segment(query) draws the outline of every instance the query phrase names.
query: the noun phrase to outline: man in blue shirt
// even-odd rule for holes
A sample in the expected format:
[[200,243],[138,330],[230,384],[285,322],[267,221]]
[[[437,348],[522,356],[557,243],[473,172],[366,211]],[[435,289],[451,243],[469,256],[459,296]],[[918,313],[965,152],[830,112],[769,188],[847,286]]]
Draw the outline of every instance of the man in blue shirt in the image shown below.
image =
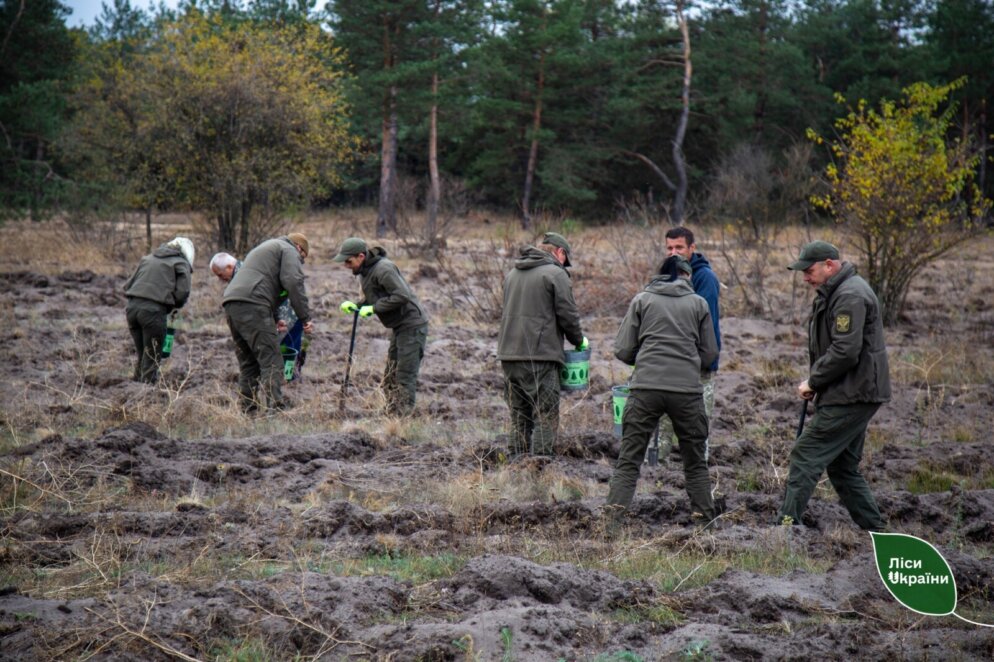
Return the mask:
[[[691,281],[695,293],[705,299],[709,308],[719,353],[721,348],[721,336],[719,322],[719,302],[720,284],[707,259],[703,254],[696,252],[694,233],[686,227],[678,226],[668,230],[665,236],[667,256],[679,255],[689,262],[693,270]],[[714,375],[718,368],[718,357],[710,366],[702,367],[701,379],[706,413],[710,428],[714,405]],[[670,418],[664,415],[660,420],[659,439],[669,444],[676,444],[676,438]],[[706,461],[708,456],[709,442],[709,435],[705,445],[704,456]]]

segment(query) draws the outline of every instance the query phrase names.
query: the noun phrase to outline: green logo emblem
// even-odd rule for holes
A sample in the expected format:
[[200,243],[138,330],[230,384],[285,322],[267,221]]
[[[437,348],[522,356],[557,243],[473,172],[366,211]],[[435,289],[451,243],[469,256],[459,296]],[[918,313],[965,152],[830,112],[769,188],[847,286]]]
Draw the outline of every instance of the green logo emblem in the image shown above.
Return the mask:
[[936,616],[952,615],[971,624],[987,627],[994,626],[971,621],[956,614],[957,588],[951,568],[935,547],[920,538],[903,534],[871,532],[877,570],[884,585],[896,600],[907,608],[920,614]]

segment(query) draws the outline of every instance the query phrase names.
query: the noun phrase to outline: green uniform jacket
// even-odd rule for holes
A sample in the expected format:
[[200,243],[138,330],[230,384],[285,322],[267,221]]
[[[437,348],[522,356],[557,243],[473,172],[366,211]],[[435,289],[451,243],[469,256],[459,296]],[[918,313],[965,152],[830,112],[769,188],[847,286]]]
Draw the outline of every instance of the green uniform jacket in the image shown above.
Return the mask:
[[564,336],[575,346],[579,346],[583,338],[578,310],[573,295],[569,274],[553,255],[536,247],[526,247],[505,279],[502,316],[498,342],[498,359],[502,361],[545,361],[564,362],[563,343]]
[[680,278],[668,283],[665,276],[657,276],[633,299],[617,333],[614,345],[615,356],[626,364],[636,366],[630,384],[630,388],[688,393],[702,393],[701,375],[718,357],[719,351],[709,308],[707,301],[695,293],[690,280]]
[[223,302],[240,301],[264,305],[270,308],[275,320],[277,308],[283,299],[281,294],[285,289],[293,308],[302,322],[306,324],[311,319],[300,256],[294,245],[286,236],[263,241],[249,253],[224,291]]
[[191,289],[191,267],[179,249],[163,245],[149,255],[143,257],[134,273],[125,284],[126,297],[135,297],[149,300],[174,308],[181,308],[188,300]]
[[359,273],[364,299],[359,305],[371,305],[383,325],[395,331],[411,329],[428,324],[429,320],[428,315],[394,263],[386,258],[386,252],[382,247],[376,246],[368,251]]
[[843,262],[841,270],[818,289],[809,321],[809,341],[810,373],[808,384],[816,393],[816,404],[820,406],[859,403],[882,403],[890,400],[891,394],[888,360],[878,299],[866,281],[856,274],[856,268],[849,262]]

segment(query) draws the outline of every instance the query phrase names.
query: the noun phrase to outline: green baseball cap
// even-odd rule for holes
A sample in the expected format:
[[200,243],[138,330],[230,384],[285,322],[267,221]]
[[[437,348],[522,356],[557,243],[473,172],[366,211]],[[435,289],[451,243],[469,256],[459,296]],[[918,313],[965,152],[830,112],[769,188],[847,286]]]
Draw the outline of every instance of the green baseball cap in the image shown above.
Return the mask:
[[351,257],[355,256],[361,253],[367,253],[368,249],[365,241],[357,237],[350,237],[345,240],[341,246],[338,253],[333,259],[334,262],[340,263]]
[[553,232],[546,232],[543,237],[542,244],[551,245],[564,249],[566,254],[566,258],[563,266],[571,266],[571,248],[567,240],[561,234]]
[[790,270],[805,270],[815,263],[829,259],[838,260],[840,256],[837,248],[830,243],[818,240],[806,244],[801,250],[797,260],[786,268]]

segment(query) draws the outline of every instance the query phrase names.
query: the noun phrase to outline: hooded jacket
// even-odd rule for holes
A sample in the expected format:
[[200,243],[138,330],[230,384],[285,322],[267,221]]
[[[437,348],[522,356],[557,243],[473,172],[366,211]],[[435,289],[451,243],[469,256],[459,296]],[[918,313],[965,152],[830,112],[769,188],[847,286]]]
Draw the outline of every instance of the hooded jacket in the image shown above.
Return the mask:
[[882,403],[890,400],[891,394],[888,360],[878,299],[866,281],[857,274],[854,265],[843,261],[840,271],[818,288],[809,322],[809,348],[810,370],[808,384],[816,393],[816,406],[859,403]]
[[280,294],[285,290],[290,301],[300,320],[306,324],[311,318],[305,286],[301,259],[296,247],[286,236],[264,241],[249,252],[225,289],[222,302],[242,301],[267,306],[275,320],[277,309],[283,298]]
[[498,359],[502,361],[541,361],[564,362],[563,341],[565,336],[574,346],[579,346],[583,338],[578,310],[573,295],[569,274],[553,255],[535,246],[523,249],[513,268],[505,278],[502,316],[498,342]]
[[690,281],[682,278],[667,283],[666,276],[656,276],[632,301],[617,333],[614,345],[615,356],[626,364],[636,366],[629,386],[634,389],[658,390],[686,393],[702,393],[700,373],[713,363],[719,354],[708,303],[695,292]]
[[374,246],[367,253],[359,272],[364,299],[359,305],[371,305],[380,320],[386,327],[396,331],[411,329],[428,324],[429,320],[428,315],[395,264],[386,257],[386,252],[382,247]]
[[187,302],[191,291],[191,267],[180,249],[163,244],[151,254],[143,257],[134,273],[125,284],[126,297],[144,299],[159,303],[173,309],[180,308]]
[[[721,345],[720,318],[719,303],[720,285],[718,279],[714,273],[707,258],[700,253],[695,252],[691,256],[690,263],[693,270],[691,281],[695,293],[704,298],[708,305],[711,316],[718,349],[720,355]],[[718,370],[718,357],[707,369],[710,373]]]

